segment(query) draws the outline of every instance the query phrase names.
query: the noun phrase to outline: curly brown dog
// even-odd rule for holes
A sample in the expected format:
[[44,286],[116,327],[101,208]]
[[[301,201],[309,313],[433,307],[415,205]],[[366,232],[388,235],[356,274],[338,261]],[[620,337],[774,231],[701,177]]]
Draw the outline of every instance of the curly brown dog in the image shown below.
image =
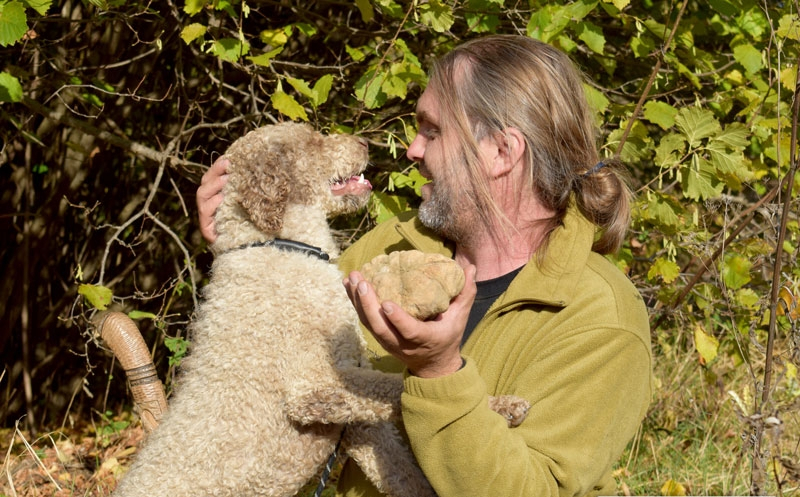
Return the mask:
[[343,451],[352,456],[379,489],[395,497],[418,497],[435,495],[396,428],[402,384],[402,377],[374,371],[363,357],[363,342],[355,313],[342,286],[342,275],[330,261],[339,255],[327,218],[364,207],[372,187],[361,176],[367,162],[367,143],[351,135],[321,135],[306,125],[288,123],[256,129],[234,143],[225,155],[230,159],[229,180],[224,189],[224,200],[214,216],[218,235],[212,249],[217,256],[191,331],[191,345],[164,418],[150,436],[116,492],[116,496],[292,496],[320,471],[341,437]]

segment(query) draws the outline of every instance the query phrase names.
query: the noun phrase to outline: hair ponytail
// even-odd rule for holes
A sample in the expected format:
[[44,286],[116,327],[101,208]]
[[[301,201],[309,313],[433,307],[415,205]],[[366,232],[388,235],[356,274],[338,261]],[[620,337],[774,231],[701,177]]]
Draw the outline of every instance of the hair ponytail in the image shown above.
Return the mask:
[[592,247],[593,251],[603,254],[616,252],[623,243],[630,224],[630,208],[632,200],[632,194],[627,183],[627,175],[623,164],[617,159],[605,159],[593,167],[575,177],[573,183],[577,206],[583,215],[601,229],[601,234]]

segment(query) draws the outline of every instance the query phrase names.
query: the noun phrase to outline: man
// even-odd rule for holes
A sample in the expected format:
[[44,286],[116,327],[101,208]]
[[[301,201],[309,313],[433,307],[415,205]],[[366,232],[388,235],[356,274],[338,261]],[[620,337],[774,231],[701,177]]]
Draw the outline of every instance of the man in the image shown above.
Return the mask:
[[[611,469],[640,424],[650,400],[651,359],[647,313],[641,298],[629,280],[600,254],[612,252],[622,244],[629,220],[629,192],[614,165],[597,161],[596,132],[577,71],[564,54],[546,44],[521,36],[490,36],[465,43],[438,61],[416,108],[419,132],[406,153],[430,182],[423,189],[420,210],[380,224],[346,251],[338,263],[346,275],[345,287],[368,333],[366,338],[377,369],[405,372],[405,391],[402,397],[403,423],[416,458],[439,496],[486,496],[609,495],[616,492]],[[356,270],[378,254],[413,248],[450,255],[465,268],[468,283],[447,311],[430,321],[418,322],[392,302],[381,302]],[[213,213],[224,178],[215,163],[197,191],[203,235],[213,240]],[[523,397],[533,404],[524,423],[513,429],[487,406],[487,396],[507,394]],[[346,496],[380,495],[353,464],[345,465],[338,489]]]

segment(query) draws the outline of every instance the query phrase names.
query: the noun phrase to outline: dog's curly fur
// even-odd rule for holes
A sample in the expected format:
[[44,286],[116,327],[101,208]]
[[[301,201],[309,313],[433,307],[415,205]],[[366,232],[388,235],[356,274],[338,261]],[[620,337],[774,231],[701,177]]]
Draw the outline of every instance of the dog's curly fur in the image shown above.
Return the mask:
[[[330,182],[361,173],[367,163],[367,143],[348,135],[323,136],[306,125],[288,123],[256,129],[233,144],[226,154],[231,161],[223,203],[214,215],[218,237],[212,248],[216,256],[210,280],[191,330],[190,354],[184,361],[167,413],[148,439],[128,473],[121,480],[115,496],[292,496],[321,470],[344,430],[343,447],[383,491],[400,497],[434,495],[392,421],[398,417],[402,378],[371,370],[362,356],[363,341],[357,326],[357,317],[341,284],[342,276],[336,266],[308,255],[285,251],[272,246],[240,247],[280,237],[314,245],[336,258],[338,251],[326,218],[364,206],[366,195],[332,196]],[[295,404],[313,398],[313,406]],[[312,412],[322,404],[322,412]]]
[[[343,277],[335,265],[305,254],[260,244],[279,237],[317,246],[334,258],[339,254],[326,219],[331,216],[356,210],[365,204],[370,189],[356,179],[368,162],[366,143],[350,135],[321,135],[306,125],[288,123],[260,128],[235,141],[226,154],[231,161],[223,202],[214,216],[218,237],[212,247],[216,256],[203,301],[191,326],[190,355],[185,359],[167,413],[147,441],[115,493],[119,497],[144,496],[292,496],[320,471],[341,437],[343,451],[355,460],[379,490],[396,497],[423,497],[435,495],[396,428],[403,386],[401,376],[370,370],[356,315],[341,283]],[[513,402],[502,408],[520,421],[527,407]],[[350,178],[350,185],[333,196],[331,184]]]

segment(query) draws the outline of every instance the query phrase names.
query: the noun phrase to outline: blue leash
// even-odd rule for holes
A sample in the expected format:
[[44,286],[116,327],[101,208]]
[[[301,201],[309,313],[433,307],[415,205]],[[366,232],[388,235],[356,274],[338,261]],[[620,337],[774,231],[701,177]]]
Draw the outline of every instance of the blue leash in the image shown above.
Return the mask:
[[344,434],[344,429],[333,451],[328,460],[321,476],[320,477],[320,481],[316,490],[313,497],[320,497],[327,484],[334,464],[336,460],[339,448]]

